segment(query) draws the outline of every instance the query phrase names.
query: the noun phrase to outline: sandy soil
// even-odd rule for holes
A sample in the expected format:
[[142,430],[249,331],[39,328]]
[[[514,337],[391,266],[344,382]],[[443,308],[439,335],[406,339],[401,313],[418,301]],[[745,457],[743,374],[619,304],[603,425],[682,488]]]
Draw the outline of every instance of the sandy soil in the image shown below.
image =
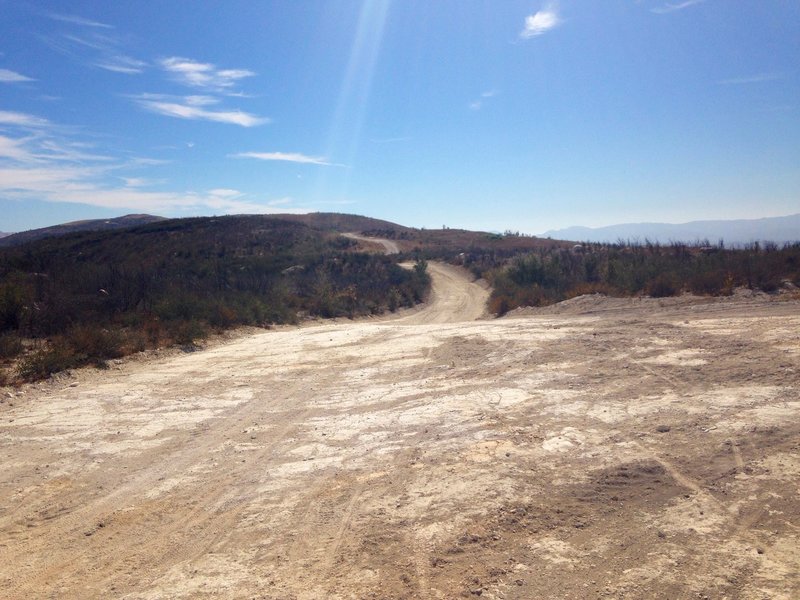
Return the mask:
[[759,297],[712,301],[694,299],[619,301],[590,297],[497,320],[479,320],[487,293],[453,268],[433,265],[435,287],[431,304],[393,319],[332,323],[252,334],[202,351],[118,362],[108,371],[85,370],[63,379],[7,392],[0,408],[0,595],[5,598],[258,598],[281,599],[354,598],[800,598],[800,343],[800,303]]

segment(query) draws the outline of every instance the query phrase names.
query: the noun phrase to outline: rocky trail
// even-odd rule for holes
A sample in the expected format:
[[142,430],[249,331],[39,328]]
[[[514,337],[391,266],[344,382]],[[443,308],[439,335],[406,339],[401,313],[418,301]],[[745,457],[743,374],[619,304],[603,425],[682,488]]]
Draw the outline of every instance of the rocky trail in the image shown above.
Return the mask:
[[800,306],[796,300],[696,301],[668,304],[645,300],[624,305],[595,298],[583,310],[532,310],[501,319],[481,319],[488,292],[454,267],[432,263],[433,293],[427,306],[383,319],[343,321],[254,333],[200,351],[118,361],[107,371],[82,370],[69,377],[9,391],[0,406],[0,595],[5,598],[253,598],[276,599],[359,598],[800,598],[800,396]]

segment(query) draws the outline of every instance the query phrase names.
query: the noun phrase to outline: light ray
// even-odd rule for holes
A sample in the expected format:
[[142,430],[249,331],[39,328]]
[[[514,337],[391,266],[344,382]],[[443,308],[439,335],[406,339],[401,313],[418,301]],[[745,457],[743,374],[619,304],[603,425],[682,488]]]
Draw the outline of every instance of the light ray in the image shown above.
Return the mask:
[[[356,33],[354,37],[346,70],[342,81],[325,148],[325,156],[336,158],[338,162],[355,167],[362,134],[363,125],[368,111],[372,82],[380,51],[391,0],[365,0],[361,6]],[[335,190],[330,189],[330,176],[325,173],[320,173],[316,195],[318,200],[330,199],[334,195],[338,197],[345,197],[349,187],[350,179],[355,169],[346,170],[340,186]]]

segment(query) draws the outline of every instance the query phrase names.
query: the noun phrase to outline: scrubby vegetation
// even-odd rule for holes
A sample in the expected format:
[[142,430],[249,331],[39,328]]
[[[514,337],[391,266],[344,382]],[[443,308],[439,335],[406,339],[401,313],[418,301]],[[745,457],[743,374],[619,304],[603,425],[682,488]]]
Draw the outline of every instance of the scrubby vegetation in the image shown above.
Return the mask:
[[[14,377],[34,379],[83,364],[104,365],[107,360],[144,349],[173,344],[188,345],[209,333],[240,325],[291,323],[305,317],[351,317],[397,309],[421,301],[429,286],[425,260],[436,259],[461,264],[493,285],[489,310],[498,315],[520,306],[541,306],[595,291],[614,296],[669,296],[689,292],[702,295],[728,295],[740,286],[772,293],[790,282],[800,286],[800,244],[779,246],[768,244],[732,249],[706,243],[661,245],[648,243],[580,244],[508,233],[496,234],[451,229],[419,230],[354,215],[317,213],[308,215],[252,216],[167,220],[116,231],[71,233],[0,250],[0,384],[8,374],[8,364],[16,364]],[[336,233],[348,231],[395,239],[405,252],[396,259],[418,261],[414,270],[403,270],[388,256],[358,252],[359,244]]]
[[90,363],[102,366],[104,361],[136,351],[169,344],[188,344],[212,331],[237,326],[295,322],[304,316],[345,317],[384,312],[420,302],[430,282],[423,266],[410,271],[401,268],[386,256],[354,252],[355,242],[299,223],[256,216],[168,220],[115,232],[85,232],[41,240],[0,251],[0,360],[18,359],[17,376],[26,379],[40,378],[63,369]]
[[654,297],[674,296],[686,292],[702,295],[730,295],[737,286],[769,292],[777,291],[786,281],[800,286],[800,244],[788,245],[781,248],[771,244],[735,249],[707,245],[693,247],[680,244],[665,246],[654,244],[631,245],[584,244],[569,250],[544,248],[497,262],[484,254],[476,253],[465,256],[465,264],[489,280],[493,288],[489,309],[499,315],[519,306],[543,306],[588,293],[602,293],[613,296],[629,296],[646,295]]

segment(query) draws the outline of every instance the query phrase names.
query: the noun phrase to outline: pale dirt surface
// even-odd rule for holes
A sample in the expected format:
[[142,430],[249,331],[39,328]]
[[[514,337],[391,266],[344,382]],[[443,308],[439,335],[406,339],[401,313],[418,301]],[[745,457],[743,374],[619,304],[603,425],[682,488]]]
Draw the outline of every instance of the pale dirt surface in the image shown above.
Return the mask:
[[487,292],[450,267],[431,265],[435,284],[430,306],[391,319],[332,323],[252,334],[202,351],[120,362],[108,371],[81,370],[71,378],[24,388],[0,405],[0,594],[4,598],[267,598],[271,599],[364,598],[783,598],[800,598],[800,343],[800,304],[758,297],[713,301],[693,299],[622,301],[590,297],[497,320],[479,320]]
[[355,240],[365,242],[369,244],[380,246],[385,254],[400,254],[400,248],[397,242],[388,239],[367,237],[354,233],[344,233],[343,236]]

